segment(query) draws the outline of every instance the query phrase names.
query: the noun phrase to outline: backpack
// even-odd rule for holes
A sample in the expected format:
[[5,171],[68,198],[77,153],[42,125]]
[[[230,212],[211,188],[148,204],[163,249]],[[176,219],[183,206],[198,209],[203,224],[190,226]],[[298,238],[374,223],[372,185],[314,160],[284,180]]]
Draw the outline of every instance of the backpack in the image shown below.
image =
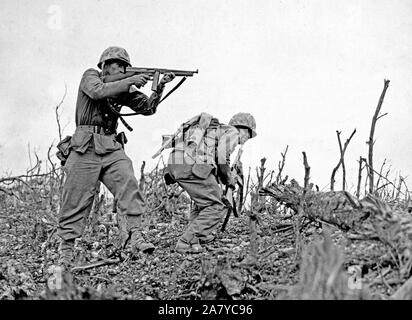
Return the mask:
[[[216,136],[216,130],[209,130],[217,128],[220,124],[218,119],[207,113],[202,113],[194,117],[183,123],[175,133],[175,134],[167,136],[163,136],[164,141],[161,147],[152,158],[156,158],[164,149],[174,148],[185,152],[185,155],[191,159],[193,163],[210,163],[215,160],[210,158],[214,156],[217,137]],[[213,145],[214,149],[210,149]]]

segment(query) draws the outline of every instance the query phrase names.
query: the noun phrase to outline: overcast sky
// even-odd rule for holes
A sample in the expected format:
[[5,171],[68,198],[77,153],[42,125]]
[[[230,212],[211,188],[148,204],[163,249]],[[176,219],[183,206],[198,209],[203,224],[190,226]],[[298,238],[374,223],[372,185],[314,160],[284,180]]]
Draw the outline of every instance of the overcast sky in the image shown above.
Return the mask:
[[[359,156],[367,156],[367,142],[371,121],[386,78],[391,80],[381,112],[390,113],[378,122],[375,135],[375,166],[379,167],[385,157],[395,172],[411,175],[412,138],[410,126],[412,119],[412,1],[381,0],[347,1],[333,0],[313,1],[235,0],[157,1],[153,0],[113,1],[40,1],[2,0],[0,13],[0,60],[2,64],[0,82],[0,175],[10,171],[15,174],[21,173],[29,166],[28,143],[44,160],[50,143],[57,143],[57,127],[54,117],[54,107],[61,98],[66,82],[68,91],[63,105],[62,122],[67,125],[65,134],[73,134],[75,103],[80,78],[85,69],[95,66],[102,51],[108,46],[119,45],[127,49],[135,66],[152,66],[200,71],[161,105],[156,114],[150,117],[137,116],[129,119],[134,131],[128,135],[127,152],[134,162],[136,173],[143,159],[148,161],[149,167],[154,165],[151,156],[161,144],[161,134],[172,133],[182,122],[203,111],[212,114],[226,123],[235,112],[251,112],[257,120],[258,136],[245,145],[244,165],[255,167],[265,155],[269,169],[276,168],[282,150],[289,144],[285,172],[302,183],[304,174],[301,151],[306,151],[311,169],[311,180],[322,188],[327,186],[332,170],[339,158],[336,130],[342,131],[343,141],[357,128],[346,154],[349,188],[355,189]],[[144,92],[150,94],[150,84]]]

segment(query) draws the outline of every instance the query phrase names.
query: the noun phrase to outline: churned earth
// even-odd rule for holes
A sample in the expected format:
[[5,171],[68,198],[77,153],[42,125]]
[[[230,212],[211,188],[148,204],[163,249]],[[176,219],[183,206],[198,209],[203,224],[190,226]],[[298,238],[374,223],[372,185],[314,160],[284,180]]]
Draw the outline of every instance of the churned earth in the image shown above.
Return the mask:
[[[145,235],[156,247],[154,253],[148,255],[142,253],[132,256],[128,248],[110,264],[81,270],[60,276],[56,271],[58,239],[55,233],[55,221],[50,207],[39,201],[17,201],[8,199],[0,203],[0,299],[216,299],[276,299],[305,298],[294,290],[304,284],[305,270],[300,270],[305,257],[307,245],[322,238],[320,227],[314,225],[303,232],[299,238],[301,251],[297,252],[296,238],[293,221],[279,213],[263,212],[259,214],[258,237],[258,252],[250,253],[250,232],[248,215],[244,214],[237,218],[231,217],[225,232],[217,232],[215,242],[205,246],[205,253],[187,255],[174,252],[174,246],[187,224],[185,212],[189,208],[182,204],[175,213],[151,212],[145,224]],[[341,270],[345,275],[351,265],[362,269],[361,277],[369,292],[367,298],[384,299],[394,292],[399,283],[388,280],[392,272],[391,266],[370,267],[383,253],[381,246],[369,241],[349,241],[338,229],[330,228],[332,239],[344,259]],[[88,227],[83,237],[76,244],[76,266],[86,266],[105,259],[118,230],[115,223],[111,222],[111,205],[105,205],[93,229]]]

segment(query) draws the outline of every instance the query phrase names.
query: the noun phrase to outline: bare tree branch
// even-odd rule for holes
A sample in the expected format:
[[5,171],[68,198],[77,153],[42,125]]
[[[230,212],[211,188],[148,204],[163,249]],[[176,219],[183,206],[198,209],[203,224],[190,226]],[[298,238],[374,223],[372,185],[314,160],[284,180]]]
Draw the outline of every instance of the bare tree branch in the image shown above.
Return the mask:
[[368,170],[372,170],[375,174],[379,175],[391,185],[394,187],[394,190],[400,191],[398,192],[405,195],[405,193],[400,190],[397,186],[386,177],[382,175],[381,175],[376,171],[371,168],[370,168],[369,164],[365,161],[364,160],[366,167],[367,165]]
[[279,170],[276,178],[276,182],[277,184],[281,182],[282,178],[282,172],[284,168],[285,164],[286,155],[288,150],[288,145],[287,145],[283,153],[282,151],[281,154],[282,159],[278,164],[278,168]]
[[343,147],[341,141],[340,136],[341,132],[340,131],[336,131],[338,140],[340,153],[340,157],[339,161],[337,165],[333,170],[332,172],[330,186],[330,190],[332,191],[334,190],[335,176],[336,172],[342,164],[342,171],[343,177],[342,186],[342,190],[345,190],[346,186],[346,169],[344,161],[344,156],[349,143],[356,132],[356,128],[354,130],[350,136],[346,141]]
[[381,115],[376,119],[378,120],[383,117],[389,114],[387,113]]
[[309,185],[310,173],[310,166],[308,165],[306,153],[304,152],[302,152],[303,156],[303,162],[305,170],[304,183],[304,188],[306,191]]
[[362,157],[360,157],[359,162],[358,179],[358,181],[356,195],[358,199],[360,195],[360,191],[362,176],[362,171],[364,167],[362,165],[363,161],[367,162],[365,161],[367,160]]
[[55,114],[58,127],[59,141],[63,140],[62,139],[62,136],[63,134],[60,122],[59,108],[61,107],[64,101],[67,94],[67,85],[65,82],[65,91],[63,96],[60,102],[56,105],[55,110]]
[[368,166],[369,170],[368,174],[369,178],[369,193],[373,194],[374,188],[374,181],[373,158],[374,136],[374,134],[377,120],[382,116],[379,116],[379,115],[383,102],[387,89],[389,85],[390,81],[385,79],[384,82],[384,87],[382,92],[372,120],[371,128],[368,142],[366,143],[369,145],[368,158]]
[[386,163],[386,159],[385,158],[382,164],[379,172],[379,176],[377,181],[376,184],[375,188],[376,190],[379,189],[379,184],[381,180],[382,176],[382,172],[384,167]]

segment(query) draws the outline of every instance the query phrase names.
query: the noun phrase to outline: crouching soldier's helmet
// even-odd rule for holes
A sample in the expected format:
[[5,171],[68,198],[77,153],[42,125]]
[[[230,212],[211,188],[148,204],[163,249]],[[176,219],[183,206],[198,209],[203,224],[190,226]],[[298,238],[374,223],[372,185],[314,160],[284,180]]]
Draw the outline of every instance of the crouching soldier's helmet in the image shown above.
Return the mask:
[[100,69],[102,68],[102,64],[109,60],[119,60],[127,64],[127,66],[131,66],[129,54],[127,52],[124,48],[112,46],[104,50],[101,56],[97,65]]
[[256,122],[253,116],[249,113],[242,113],[242,112],[234,115],[229,122],[229,125],[241,128],[245,128],[249,129],[251,134],[251,138],[255,137],[257,135],[256,130]]

